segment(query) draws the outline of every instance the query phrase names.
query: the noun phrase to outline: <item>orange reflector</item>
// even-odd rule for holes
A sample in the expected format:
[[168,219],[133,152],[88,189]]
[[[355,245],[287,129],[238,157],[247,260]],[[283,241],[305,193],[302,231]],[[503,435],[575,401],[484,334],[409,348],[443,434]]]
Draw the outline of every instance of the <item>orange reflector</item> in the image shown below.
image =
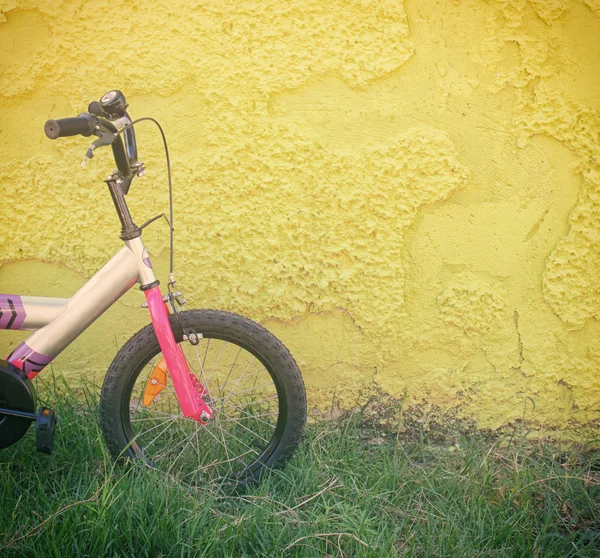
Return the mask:
[[146,407],[150,406],[157,395],[166,387],[167,377],[167,366],[164,357],[156,366],[148,379],[144,392],[142,404]]

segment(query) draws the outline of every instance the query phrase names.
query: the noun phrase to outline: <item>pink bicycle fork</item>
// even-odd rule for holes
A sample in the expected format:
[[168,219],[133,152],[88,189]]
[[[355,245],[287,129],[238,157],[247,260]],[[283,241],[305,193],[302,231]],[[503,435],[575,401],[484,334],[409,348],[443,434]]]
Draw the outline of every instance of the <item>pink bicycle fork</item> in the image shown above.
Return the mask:
[[172,380],[176,395],[184,416],[205,424],[212,418],[213,414],[209,406],[204,402],[202,395],[206,390],[191,373],[186,359],[181,348],[175,341],[169,320],[167,308],[158,286],[144,291],[154,329],[170,375]]

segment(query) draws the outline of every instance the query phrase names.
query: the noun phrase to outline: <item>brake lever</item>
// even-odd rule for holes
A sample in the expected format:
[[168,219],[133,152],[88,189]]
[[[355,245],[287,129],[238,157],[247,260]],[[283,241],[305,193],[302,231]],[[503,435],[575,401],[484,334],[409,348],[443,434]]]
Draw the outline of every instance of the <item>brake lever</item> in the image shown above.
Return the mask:
[[81,165],[82,167],[86,167],[88,160],[93,158],[95,150],[100,147],[111,145],[115,141],[115,136],[113,133],[102,130],[97,130],[94,134],[100,137],[90,145],[87,150],[82,160]]

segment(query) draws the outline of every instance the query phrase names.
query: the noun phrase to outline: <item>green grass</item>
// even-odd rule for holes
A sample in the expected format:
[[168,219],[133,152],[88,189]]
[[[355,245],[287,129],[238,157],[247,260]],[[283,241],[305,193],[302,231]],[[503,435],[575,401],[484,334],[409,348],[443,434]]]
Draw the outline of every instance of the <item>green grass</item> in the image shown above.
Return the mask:
[[414,556],[549,557],[600,556],[600,452],[573,446],[563,447],[517,438],[456,437],[443,443],[387,436],[361,424],[359,416],[341,423],[324,423],[309,427],[301,448],[283,471],[272,471],[261,484],[236,493],[225,493],[214,487],[188,488],[157,472],[140,468],[127,471],[114,466],[104,449],[96,417],[97,397],[89,390],[77,398],[64,390],[50,390],[45,397],[60,415],[55,452],[51,457],[35,453],[33,427],[23,440],[0,453],[0,556],[153,556],[292,556],[303,557]]

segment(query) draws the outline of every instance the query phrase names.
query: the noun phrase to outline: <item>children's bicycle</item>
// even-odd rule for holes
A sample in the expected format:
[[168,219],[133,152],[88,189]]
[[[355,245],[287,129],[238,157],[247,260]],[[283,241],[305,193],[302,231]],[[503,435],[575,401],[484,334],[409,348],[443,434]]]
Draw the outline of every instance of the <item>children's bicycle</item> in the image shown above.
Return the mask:
[[[170,166],[166,141],[160,125],[150,117],[131,121],[123,93],[115,89],[89,105],[88,112],[73,118],[46,121],[45,132],[49,139],[77,135],[97,137],[85,153],[84,162],[92,158],[96,149],[110,144],[117,168],[105,181],[119,217],[124,247],[70,299],[0,294],[0,329],[35,331],[0,364],[0,449],[17,442],[35,421],[37,450],[48,453],[53,450],[56,413],[46,406],[36,410],[36,393],[31,381],[108,308],[137,283],[144,294],[152,323],[135,334],[119,351],[106,373],[100,397],[99,418],[106,446],[115,459],[137,461],[166,471],[189,483],[227,479],[238,484],[257,479],[265,469],[283,465],[297,447],[306,419],[306,397],[303,381],[295,361],[281,341],[259,324],[232,313],[214,310],[180,310],[185,301],[176,287],[173,271],[173,211]],[[138,227],[132,219],[125,200],[134,178],[144,175],[144,164],[138,158],[134,124],[148,119],[158,124],[164,142],[169,180],[171,249],[171,269],[166,295],[161,294],[148,252],[141,238],[143,228],[164,215],[156,216]]]

